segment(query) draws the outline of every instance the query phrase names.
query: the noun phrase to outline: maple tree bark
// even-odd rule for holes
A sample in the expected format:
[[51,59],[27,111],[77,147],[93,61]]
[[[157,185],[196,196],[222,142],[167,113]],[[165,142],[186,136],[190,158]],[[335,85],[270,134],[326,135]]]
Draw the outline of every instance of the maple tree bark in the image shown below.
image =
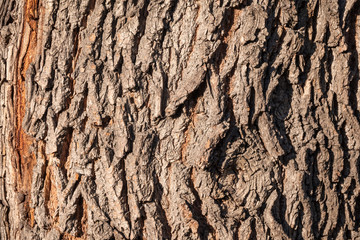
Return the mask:
[[227,0],[0,0],[0,239],[360,239],[360,119],[359,108],[360,0],[280,0]]

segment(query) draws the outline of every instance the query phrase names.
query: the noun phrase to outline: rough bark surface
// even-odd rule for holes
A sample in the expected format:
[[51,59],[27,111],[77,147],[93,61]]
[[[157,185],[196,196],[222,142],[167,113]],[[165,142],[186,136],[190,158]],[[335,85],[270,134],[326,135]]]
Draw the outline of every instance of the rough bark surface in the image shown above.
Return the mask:
[[244,0],[0,0],[0,239],[292,239],[360,239],[360,93],[359,89],[360,23],[360,0],[354,0]]

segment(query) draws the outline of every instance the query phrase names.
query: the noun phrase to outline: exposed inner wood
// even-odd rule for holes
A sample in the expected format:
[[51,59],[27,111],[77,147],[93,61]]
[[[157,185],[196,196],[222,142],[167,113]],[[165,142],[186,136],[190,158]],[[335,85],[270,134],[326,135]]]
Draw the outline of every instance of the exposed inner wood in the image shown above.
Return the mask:
[[24,206],[30,220],[30,225],[34,225],[34,213],[30,206],[32,175],[33,168],[36,163],[36,159],[34,150],[35,144],[34,140],[31,136],[27,135],[22,127],[22,122],[25,115],[26,101],[25,91],[26,72],[29,66],[35,59],[37,43],[37,33],[38,27],[37,22],[39,17],[38,6],[38,0],[29,0],[25,2],[24,13],[23,33],[19,50],[19,57],[17,65],[18,67],[17,71],[16,86],[16,131],[15,136],[16,140],[16,144],[15,148],[18,155],[17,176],[17,190],[25,195],[25,202]]

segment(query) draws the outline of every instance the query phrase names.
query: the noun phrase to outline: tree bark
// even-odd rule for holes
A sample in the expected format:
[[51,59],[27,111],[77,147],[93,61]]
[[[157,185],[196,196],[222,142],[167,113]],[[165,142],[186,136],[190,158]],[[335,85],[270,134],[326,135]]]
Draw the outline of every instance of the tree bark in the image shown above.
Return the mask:
[[360,239],[360,94],[359,87],[360,21],[360,0],[281,0],[152,0],[0,0],[0,239],[273,239]]

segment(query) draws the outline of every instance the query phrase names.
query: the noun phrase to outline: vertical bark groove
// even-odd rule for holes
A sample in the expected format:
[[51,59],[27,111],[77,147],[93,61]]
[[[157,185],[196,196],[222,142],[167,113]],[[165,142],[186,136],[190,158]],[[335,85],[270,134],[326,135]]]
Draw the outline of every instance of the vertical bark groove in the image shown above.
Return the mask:
[[25,132],[22,125],[24,119],[26,108],[26,97],[25,80],[31,73],[33,67],[32,64],[35,58],[37,42],[37,32],[38,28],[37,23],[39,17],[38,6],[38,1],[29,0],[25,3],[24,10],[24,17],[21,42],[18,54],[19,58],[17,63],[16,82],[15,90],[16,89],[16,111],[15,144],[15,150],[17,155],[18,161],[15,169],[18,170],[17,174],[16,187],[17,191],[25,195],[24,210],[22,210],[29,222],[32,227],[34,224],[34,213],[30,206],[32,175],[33,168],[36,163],[35,155],[32,148],[33,148],[34,139]]

